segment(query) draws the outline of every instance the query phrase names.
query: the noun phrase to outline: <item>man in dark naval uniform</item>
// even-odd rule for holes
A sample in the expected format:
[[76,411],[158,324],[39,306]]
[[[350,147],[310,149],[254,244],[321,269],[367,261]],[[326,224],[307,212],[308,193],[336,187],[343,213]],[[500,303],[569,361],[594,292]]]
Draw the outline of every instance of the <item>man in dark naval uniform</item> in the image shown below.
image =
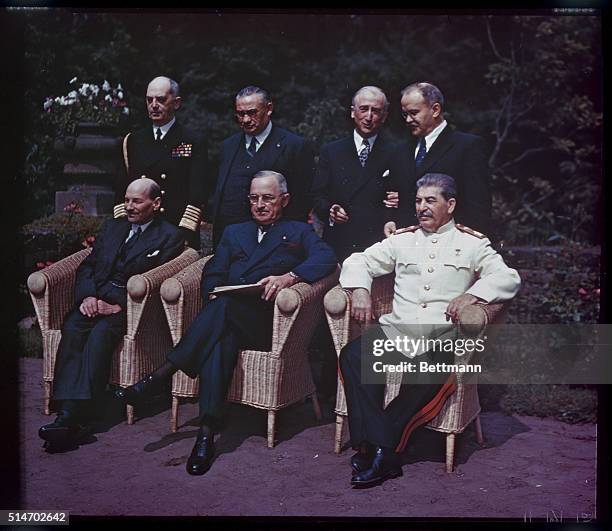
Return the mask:
[[99,397],[107,385],[113,352],[125,334],[127,323],[127,281],[133,275],[142,273],[160,265],[179,255],[184,248],[184,238],[178,228],[155,216],[161,205],[160,187],[152,179],[136,179],[126,189],[124,207],[128,216],[106,221],[96,239],[92,252],[77,269],[74,292],[75,306],[65,319],[54,369],[53,400],[57,403],[59,413],[55,421],[40,428],[38,435],[47,442],[47,449],[77,442],[82,425],[88,422],[92,413],[93,400]]
[[268,93],[260,87],[248,86],[239,91],[235,98],[235,118],[242,131],[231,136],[223,142],[220,155],[220,163],[213,204],[213,238],[215,247],[219,242],[224,229],[229,224],[245,222],[251,219],[249,205],[247,199],[251,177],[257,172],[263,170],[273,170],[285,176],[292,201],[284,214],[286,218],[302,221],[306,221],[311,205],[310,190],[314,172],[314,158],[313,151],[303,138],[275,125],[271,121],[273,105]]
[[177,121],[175,114],[181,105],[181,99],[178,82],[166,77],[157,77],[148,84],[146,96],[147,111],[153,125],[126,135],[123,144],[123,154],[126,171],[120,176],[117,188],[117,203],[114,209],[114,218],[125,216],[122,194],[128,183],[137,178],[146,177],[155,180],[161,188],[162,200],[160,212],[167,221],[181,228],[188,243],[191,247],[199,249],[200,245],[199,231],[206,195],[207,147],[203,136],[185,127]]

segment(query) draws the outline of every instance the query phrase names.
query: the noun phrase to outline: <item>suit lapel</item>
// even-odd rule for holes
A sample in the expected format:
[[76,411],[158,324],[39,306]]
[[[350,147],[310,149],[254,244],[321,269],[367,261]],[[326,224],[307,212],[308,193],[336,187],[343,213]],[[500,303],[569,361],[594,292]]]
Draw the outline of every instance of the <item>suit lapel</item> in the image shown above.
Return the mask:
[[257,224],[251,221],[246,230],[238,232],[236,237],[239,244],[247,256],[252,256],[258,244],[257,239]]
[[451,148],[454,142],[453,139],[453,132],[448,124],[441,133],[428,151],[420,166],[417,169],[417,178],[423,176],[431,167],[434,163],[440,159],[443,154]]
[[349,200],[359,193],[364,186],[371,180],[380,177],[380,175],[375,175],[375,172],[379,170],[377,163],[385,153],[387,148],[387,145],[382,135],[379,135],[369,156],[364,167],[362,167],[358,157],[354,142],[350,139],[353,150],[353,157],[356,162],[356,166],[357,170],[356,175],[357,177],[351,187],[350,190]]
[[159,240],[160,225],[156,217],[151,224],[140,236],[138,240],[130,250],[125,258],[124,262],[127,263],[133,260],[144,253],[150,247]]
[[235,158],[241,143],[245,137],[242,132],[231,137],[230,138],[227,143],[226,152],[222,154],[222,164],[219,173],[219,181],[217,185],[217,203],[220,198],[220,191],[223,189],[233,162]]
[[[261,243],[257,245],[246,264],[244,272],[246,273],[270,255],[281,243],[287,239],[286,230],[286,224],[280,221],[268,230]],[[255,232],[255,243],[257,240],[257,235]]]
[[263,169],[269,169],[275,167],[276,162],[280,154],[284,152],[286,145],[285,135],[284,132],[273,124],[272,129],[270,133],[262,145],[256,156],[255,162],[258,168]]

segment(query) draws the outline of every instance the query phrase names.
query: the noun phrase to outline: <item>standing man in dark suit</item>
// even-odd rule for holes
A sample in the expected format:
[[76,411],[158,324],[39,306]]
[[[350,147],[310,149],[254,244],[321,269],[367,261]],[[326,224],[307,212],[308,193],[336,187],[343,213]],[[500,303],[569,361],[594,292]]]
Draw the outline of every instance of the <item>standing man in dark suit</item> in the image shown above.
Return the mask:
[[389,104],[386,95],[379,87],[366,86],[359,89],[352,98],[351,114],[355,127],[351,136],[326,144],[321,150],[313,191],[315,212],[324,224],[323,238],[334,250],[340,262],[354,252],[359,252],[384,238],[383,228],[385,223],[393,218],[396,211],[391,210],[392,203],[388,198],[392,191],[390,187],[390,160],[394,152],[394,146],[380,131],[387,117]]
[[40,428],[38,435],[48,443],[48,447],[56,447],[76,442],[81,425],[89,419],[93,399],[97,398],[105,388],[108,379],[113,352],[126,331],[127,282],[130,277],[156,267],[177,256],[184,249],[184,238],[177,227],[155,216],[161,205],[160,188],[154,180],[144,178],[133,181],[125,192],[125,207],[127,218],[109,220],[103,225],[94,245],[92,253],[82,262],[76,273],[75,296],[76,306],[68,315],[64,323],[55,366],[52,399],[59,403],[59,413],[55,421]]
[[281,173],[285,176],[289,192],[292,196],[292,201],[284,215],[288,218],[306,222],[311,205],[309,192],[314,174],[314,155],[312,150],[303,138],[277,126],[272,123],[273,104],[266,90],[254,86],[246,86],[235,95],[235,118],[242,131],[231,136],[224,141],[221,149],[219,170],[214,197],[213,230],[214,247],[219,243],[224,229],[227,225],[250,220],[249,205],[247,199],[251,177],[257,172],[263,170],[271,170]]
[[[200,427],[195,444],[187,463],[187,472],[192,475],[203,475],[210,467],[214,453],[214,433],[218,431],[224,417],[225,399],[237,360],[239,348],[245,346],[259,350],[269,350],[271,339],[274,299],[282,289],[301,281],[312,283],[333,272],[338,265],[332,249],[318,237],[310,226],[304,223],[282,219],[283,212],[289,201],[286,181],[280,173],[269,171],[260,171],[252,179],[248,200],[251,206],[252,220],[226,227],[214,256],[203,269],[201,292],[204,299],[204,306],[179,343],[168,355],[168,361],[153,373],[132,386],[116,391],[118,397],[134,403],[155,392],[179,369],[191,377],[200,376]],[[217,286],[246,284],[261,283],[261,291],[254,295],[227,294],[209,298],[209,292]]]
[[190,247],[200,250],[200,224],[206,199],[207,147],[203,136],[185,127],[177,121],[175,114],[182,104],[178,82],[163,76],[154,78],[148,85],[146,96],[146,103],[151,125],[126,136],[123,143],[124,162],[126,171],[121,177],[117,189],[117,204],[114,209],[114,218],[125,215],[122,195],[128,183],[137,178],[146,177],[155,180],[161,188],[161,206],[159,211],[167,221],[181,228]]
[[[403,226],[416,224],[413,201],[416,191],[415,182],[426,173],[443,173],[451,176],[455,180],[457,188],[457,210],[454,218],[460,223],[482,232],[491,233],[490,219],[491,213],[490,174],[486,157],[484,141],[481,137],[456,130],[449,126],[443,116],[444,100],[443,93],[434,85],[423,81],[406,86],[401,92],[401,102],[402,116],[411,134],[411,138],[399,146],[396,160],[397,166],[393,173],[400,191],[398,216],[395,222]],[[396,223],[385,226],[385,231],[388,235],[396,229]]]

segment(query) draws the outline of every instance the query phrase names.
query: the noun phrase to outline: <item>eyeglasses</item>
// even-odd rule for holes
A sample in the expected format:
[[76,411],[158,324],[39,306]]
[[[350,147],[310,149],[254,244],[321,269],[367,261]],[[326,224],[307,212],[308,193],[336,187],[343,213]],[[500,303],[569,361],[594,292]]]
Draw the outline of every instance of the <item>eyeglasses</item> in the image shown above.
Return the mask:
[[[279,196],[275,196],[270,194],[259,195],[255,194],[250,194],[247,196],[250,203],[254,205],[258,203],[260,199],[263,203],[268,205],[272,204],[276,200],[277,200]],[[285,194],[280,194],[283,195]]]
[[260,109],[247,109],[249,110],[241,111],[235,111],[234,115],[235,115],[236,118],[243,118],[247,116],[251,118],[255,117],[258,113]]

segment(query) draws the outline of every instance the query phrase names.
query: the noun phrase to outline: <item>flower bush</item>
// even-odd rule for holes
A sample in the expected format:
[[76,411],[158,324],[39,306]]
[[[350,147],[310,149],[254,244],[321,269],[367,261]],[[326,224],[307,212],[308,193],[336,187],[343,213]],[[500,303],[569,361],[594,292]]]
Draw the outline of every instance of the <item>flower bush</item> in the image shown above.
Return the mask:
[[101,85],[83,82],[79,84],[78,79],[75,77],[69,81],[69,90],[66,95],[54,97],[48,95],[43,103],[43,113],[45,117],[53,126],[56,132],[61,135],[75,135],[77,122],[95,122],[103,125],[114,126],[118,125],[122,117],[127,117],[130,112],[123,88],[119,82],[115,88],[105,79]]

